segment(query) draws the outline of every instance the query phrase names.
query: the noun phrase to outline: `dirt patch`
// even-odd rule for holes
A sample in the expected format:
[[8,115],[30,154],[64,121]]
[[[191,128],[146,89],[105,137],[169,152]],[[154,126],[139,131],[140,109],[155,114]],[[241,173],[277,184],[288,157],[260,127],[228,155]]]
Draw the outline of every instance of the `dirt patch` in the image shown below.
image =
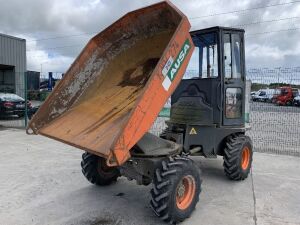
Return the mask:
[[149,58],[151,59],[147,59],[146,61],[139,64],[135,67],[128,70],[124,72],[123,79],[118,85],[122,87],[129,86],[142,87],[145,85],[149,78],[152,72],[157,64],[159,60],[159,58]]

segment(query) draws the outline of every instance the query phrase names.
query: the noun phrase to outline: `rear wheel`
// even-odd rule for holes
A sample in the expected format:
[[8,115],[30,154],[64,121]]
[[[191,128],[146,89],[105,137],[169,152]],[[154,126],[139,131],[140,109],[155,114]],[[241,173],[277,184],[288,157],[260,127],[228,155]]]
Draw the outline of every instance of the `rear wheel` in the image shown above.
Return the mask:
[[87,152],[85,152],[82,156],[81,166],[83,175],[87,178],[87,180],[93,184],[100,185],[100,186],[104,185],[108,185],[112,183],[113,182],[115,182],[120,175],[118,168],[114,167],[109,167],[107,166],[104,158],[97,156]]
[[248,175],[250,171],[252,163],[252,155],[253,157],[252,144],[251,140],[248,136],[242,135],[236,135],[228,138],[224,152],[224,157],[223,155],[224,162],[223,164],[225,173],[228,178],[232,180],[244,180]]
[[199,195],[201,191],[201,187],[200,170],[190,158],[177,156],[175,157],[169,157],[168,160],[163,161],[161,168],[156,169],[155,176],[153,182],[153,188],[151,191],[151,206],[157,216],[166,222],[170,222],[172,225],[182,221],[190,216],[199,200]]

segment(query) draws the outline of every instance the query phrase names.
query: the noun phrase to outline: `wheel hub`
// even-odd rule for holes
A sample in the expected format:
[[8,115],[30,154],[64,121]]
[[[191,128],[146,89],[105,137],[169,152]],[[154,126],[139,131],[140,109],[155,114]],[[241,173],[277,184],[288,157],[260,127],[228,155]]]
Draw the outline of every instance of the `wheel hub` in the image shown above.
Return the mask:
[[106,163],[104,159],[99,157],[97,165],[97,169],[98,173],[107,175],[108,176],[109,176],[114,173],[114,171],[112,167],[108,167],[106,164]]
[[250,160],[250,150],[247,146],[245,147],[244,148],[242,152],[241,166],[243,170],[246,170],[248,168]]
[[195,180],[191,175],[187,175],[182,178],[177,187],[176,194],[176,204],[179,209],[184,210],[188,208],[192,202],[195,195],[196,188],[196,184]]
[[179,184],[179,186],[177,192],[178,197],[183,197],[185,192],[185,185],[184,187],[182,180]]

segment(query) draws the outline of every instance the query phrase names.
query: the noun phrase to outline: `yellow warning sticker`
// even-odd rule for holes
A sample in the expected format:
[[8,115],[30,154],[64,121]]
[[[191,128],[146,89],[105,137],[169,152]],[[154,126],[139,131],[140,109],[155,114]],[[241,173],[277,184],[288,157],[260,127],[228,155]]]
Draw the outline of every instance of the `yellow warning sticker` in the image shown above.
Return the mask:
[[197,133],[194,127],[192,127],[189,134],[192,135],[198,134]]

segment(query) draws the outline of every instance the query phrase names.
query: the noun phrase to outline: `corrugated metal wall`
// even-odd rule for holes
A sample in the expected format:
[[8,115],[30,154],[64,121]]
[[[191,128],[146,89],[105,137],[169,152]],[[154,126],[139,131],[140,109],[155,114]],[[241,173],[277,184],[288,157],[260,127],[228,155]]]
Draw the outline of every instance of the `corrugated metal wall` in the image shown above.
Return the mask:
[[26,71],[26,41],[23,39],[18,38],[2,34],[0,34],[0,64],[3,65],[14,66],[15,82],[15,88],[16,94],[20,95],[20,96],[24,97],[24,74]]

